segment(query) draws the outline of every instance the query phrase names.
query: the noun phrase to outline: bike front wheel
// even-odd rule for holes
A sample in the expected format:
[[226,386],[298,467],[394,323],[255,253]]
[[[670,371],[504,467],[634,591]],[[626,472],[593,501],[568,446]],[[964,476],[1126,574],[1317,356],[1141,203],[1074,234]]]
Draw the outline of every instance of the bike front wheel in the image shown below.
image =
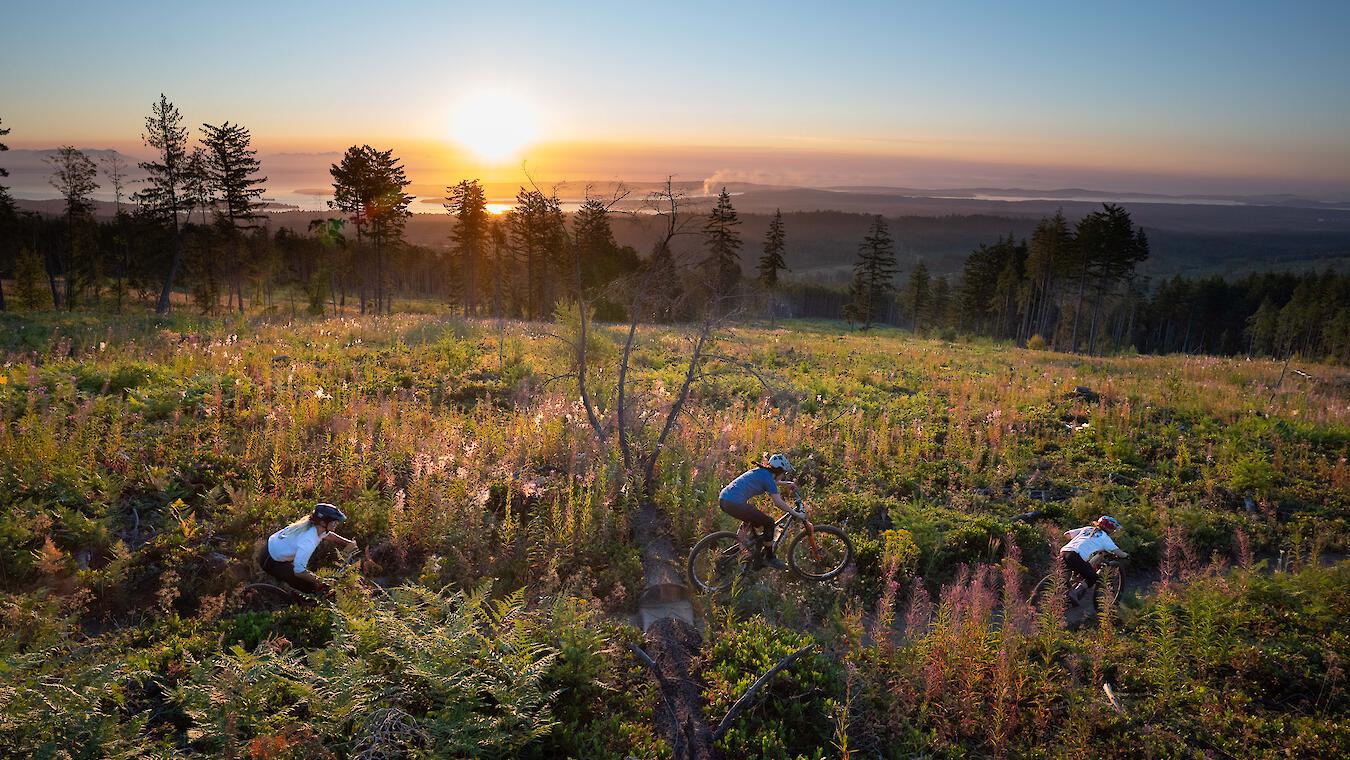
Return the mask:
[[809,580],[828,580],[840,574],[853,559],[853,546],[843,529],[827,525],[816,525],[810,534],[803,529],[791,541],[788,551],[789,565],[796,574]]
[[1102,578],[1102,582],[1098,584],[1097,593],[1097,608],[1099,613],[1105,610],[1115,608],[1120,598],[1124,584],[1123,575],[1120,566],[1113,564],[1108,564],[1102,568],[1099,574]]
[[722,591],[730,588],[745,558],[745,548],[736,533],[728,531],[719,531],[706,536],[697,543],[691,551],[688,563],[688,573],[691,584],[697,589],[706,593]]

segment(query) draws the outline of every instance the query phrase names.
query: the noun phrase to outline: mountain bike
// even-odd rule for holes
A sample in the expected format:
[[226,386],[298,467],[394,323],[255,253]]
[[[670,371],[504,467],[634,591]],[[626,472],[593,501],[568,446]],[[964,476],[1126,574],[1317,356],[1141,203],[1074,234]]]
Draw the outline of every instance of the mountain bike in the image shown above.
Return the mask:
[[[1101,579],[1095,588],[1095,593],[1091,595],[1095,612],[1099,614],[1104,611],[1115,607],[1119,600],[1124,584],[1124,578],[1120,560],[1105,553],[1097,553],[1089,561]],[[1067,572],[1063,575],[1065,582],[1074,584],[1065,589],[1060,581],[1061,574],[1053,570],[1036,585],[1028,599],[1028,604],[1038,608],[1053,594],[1057,593],[1063,595],[1073,592],[1080,583],[1077,575]],[[1086,611],[1087,598],[1078,601],[1079,608]]]
[[[845,531],[835,526],[814,524],[808,519],[806,505],[798,496],[795,500],[796,510],[786,512],[774,523],[771,551],[777,557],[779,547],[786,544],[788,567],[800,578],[821,581],[837,577],[853,559],[853,547]],[[734,531],[717,531],[703,537],[691,550],[687,566],[690,583],[701,592],[716,592],[729,588],[740,573],[750,571],[757,563],[755,538],[751,527],[745,541]]]
[[269,576],[258,565],[259,551],[255,551],[253,562],[258,578],[240,587],[238,594],[240,608],[244,611],[260,611],[273,612],[297,605],[305,606],[320,603],[325,599],[331,598],[332,586],[327,584],[330,580],[354,574],[363,586],[376,588],[385,593],[384,589],[366,581],[360,576],[361,550],[339,550],[333,567],[322,571],[322,578],[326,583],[324,592],[317,594],[303,592]]

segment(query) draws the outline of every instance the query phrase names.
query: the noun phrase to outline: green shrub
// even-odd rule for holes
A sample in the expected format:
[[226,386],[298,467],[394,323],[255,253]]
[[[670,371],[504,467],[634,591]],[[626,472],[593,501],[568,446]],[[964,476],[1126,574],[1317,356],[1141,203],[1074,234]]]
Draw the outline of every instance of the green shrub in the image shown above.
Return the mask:
[[[763,686],[753,708],[744,711],[717,744],[728,757],[783,758],[822,758],[830,743],[833,729],[832,719],[836,701],[843,691],[841,669],[815,648]],[[706,686],[704,695],[710,722],[717,722],[750,685],[777,662],[811,640],[801,633],[772,625],[759,616],[726,628],[708,647],[702,677]]]

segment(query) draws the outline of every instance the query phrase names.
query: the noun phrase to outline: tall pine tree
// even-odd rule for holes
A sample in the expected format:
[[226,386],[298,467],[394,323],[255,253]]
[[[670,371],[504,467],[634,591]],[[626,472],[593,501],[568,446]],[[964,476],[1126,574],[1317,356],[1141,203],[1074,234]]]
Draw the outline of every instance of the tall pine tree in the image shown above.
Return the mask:
[[702,264],[705,273],[712,285],[714,297],[732,296],[742,275],[739,252],[742,242],[737,228],[741,223],[733,206],[728,192],[724,186],[704,225],[705,246],[708,252]]
[[903,293],[903,303],[911,322],[912,329],[917,333],[929,327],[932,313],[932,285],[929,270],[921,259],[910,274]]
[[619,321],[625,319],[627,315],[623,307],[605,291],[605,286],[636,271],[641,263],[634,248],[619,245],[614,236],[610,220],[610,205],[600,198],[586,198],[573,217],[573,271],[571,275],[574,290],[579,290],[594,308],[596,320]]
[[77,295],[88,281],[94,279],[96,270],[92,230],[94,205],[90,194],[99,187],[97,180],[97,166],[87,155],[71,146],[62,146],[47,160],[54,170],[49,184],[61,193],[66,205],[65,213],[67,238],[60,264],[65,286],[64,298],[66,308],[73,309]]
[[1103,304],[1116,285],[1132,273],[1136,265],[1149,257],[1149,245],[1143,230],[1135,227],[1128,212],[1119,205],[1103,203],[1103,210],[1085,216],[1078,223],[1076,233],[1079,264],[1078,302],[1075,311],[1072,350],[1077,351],[1084,296],[1090,287],[1093,292],[1091,318],[1088,328],[1088,340],[1089,354],[1095,350],[1101,311]]
[[228,239],[228,249],[232,254],[226,262],[240,313],[245,309],[242,285],[252,262],[244,255],[248,248],[241,240],[240,231],[256,227],[255,221],[261,216],[263,185],[268,179],[264,176],[258,176],[261,166],[251,145],[251,134],[244,126],[226,121],[218,126],[204,123],[202,127],[206,174],[211,193],[218,205],[217,210]]
[[771,324],[775,323],[777,307],[776,299],[779,282],[779,273],[788,270],[783,256],[785,249],[785,233],[781,210],[777,208],[766,233],[762,248],[763,254],[758,263],[759,281],[767,293]]
[[[408,206],[412,199],[405,191],[410,182],[400,161],[391,150],[377,150],[368,145],[349,147],[340,162],[329,167],[334,180],[334,199],[329,205],[347,213],[357,231],[359,248],[363,236],[369,236],[374,249],[368,273],[373,282],[374,309],[376,314],[391,313],[391,299],[387,296],[385,256],[389,247],[400,240],[409,213]],[[366,308],[366,296],[363,283],[362,298],[362,314]]]
[[188,143],[187,130],[182,125],[182,116],[178,110],[162,93],[159,101],[153,105],[151,115],[145,119],[146,132],[142,136],[144,143],[156,151],[156,158],[138,164],[148,175],[145,188],[133,196],[149,214],[168,224],[172,231],[173,256],[156,305],[156,313],[163,314],[169,311],[171,293],[182,262],[183,246],[179,215],[186,208],[185,191],[188,156]]
[[516,205],[507,219],[513,249],[525,266],[524,304],[526,317],[531,320],[551,315],[554,304],[554,285],[562,271],[566,241],[560,202],[556,197],[546,196],[540,191],[521,188],[517,196]]
[[883,217],[879,214],[859,247],[859,256],[854,268],[854,278],[849,290],[849,300],[845,306],[845,316],[851,324],[861,324],[863,330],[868,330],[879,317],[886,298],[894,292],[894,280],[897,269],[893,240]]
[[[8,188],[0,183],[0,215],[13,214],[14,210],[14,206],[13,201],[8,192]],[[0,137],[10,134],[11,129],[0,126]],[[9,172],[4,167],[0,167],[0,178],[4,178],[9,176]],[[8,146],[0,141],[0,152],[4,152],[9,150]],[[0,295],[0,310],[3,310],[3,297]]]
[[466,315],[477,315],[479,311],[479,296],[484,279],[486,258],[491,242],[490,220],[487,210],[485,192],[477,180],[463,180],[453,186],[448,186],[444,207],[454,218],[452,251],[456,268],[454,280]]
[[1022,336],[1028,340],[1034,334],[1053,342],[1058,314],[1059,287],[1066,270],[1070,268],[1074,259],[1076,240],[1061,210],[1052,217],[1041,219],[1031,237],[1026,266],[1026,279],[1020,294],[1020,300],[1024,315]]
[[261,216],[262,197],[267,176],[258,176],[262,163],[256,158],[257,152],[251,146],[251,134],[245,127],[226,121],[220,125],[202,124],[207,176],[222,215],[228,220],[230,227],[246,229],[256,226],[252,223]]
[[[15,206],[6,186],[0,183],[0,269],[13,256],[14,252],[10,243],[11,231],[16,225],[16,219]],[[2,283],[0,283],[0,313],[6,310],[5,294]],[[10,133],[10,129],[0,126],[0,138]],[[9,173],[4,167],[0,166],[0,178],[7,177]],[[6,144],[0,141],[0,153],[10,150]]]

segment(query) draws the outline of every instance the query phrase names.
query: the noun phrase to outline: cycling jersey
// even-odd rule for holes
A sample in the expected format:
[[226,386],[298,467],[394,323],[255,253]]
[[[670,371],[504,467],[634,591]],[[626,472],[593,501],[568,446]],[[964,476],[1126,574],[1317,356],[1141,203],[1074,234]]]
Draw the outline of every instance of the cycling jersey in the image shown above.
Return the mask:
[[720,499],[740,504],[745,504],[752,498],[764,493],[775,494],[779,493],[773,471],[763,467],[756,467],[740,475],[723,489],[720,493]]
[[1100,551],[1115,553],[1121,551],[1106,532],[1093,526],[1087,526],[1067,532],[1070,537],[1069,542],[1062,547],[1060,551],[1065,552],[1073,551],[1080,555],[1084,560],[1088,560],[1096,553]]
[[273,560],[281,562],[292,562],[295,573],[306,572],[309,559],[327,532],[321,532],[312,522],[307,525],[292,525],[277,531],[268,538],[268,553]]

